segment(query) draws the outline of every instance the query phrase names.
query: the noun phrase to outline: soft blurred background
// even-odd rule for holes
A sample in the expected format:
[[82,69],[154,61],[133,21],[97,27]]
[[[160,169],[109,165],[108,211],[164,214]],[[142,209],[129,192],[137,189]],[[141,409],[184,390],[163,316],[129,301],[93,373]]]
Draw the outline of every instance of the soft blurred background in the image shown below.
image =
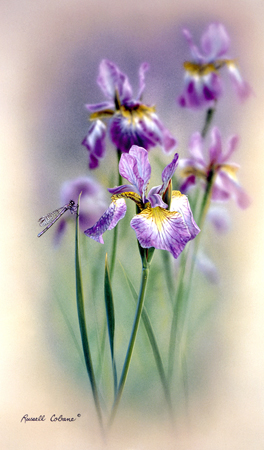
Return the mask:
[[[264,5],[262,0],[205,0],[181,2],[177,0],[94,1],[70,0],[2,1],[1,6],[1,164],[2,206],[1,235],[1,371],[1,401],[0,440],[4,449],[100,449],[105,447],[112,450],[201,449],[262,449],[264,445],[264,385],[263,218],[263,119],[264,89],[262,80],[264,71],[263,45],[264,41],[263,23]],[[234,133],[240,134],[240,146],[233,159],[241,165],[240,181],[253,200],[250,208],[242,212],[233,202],[228,205],[232,226],[225,236],[210,233],[210,255],[218,266],[220,281],[217,286],[210,286],[197,277],[195,297],[198,313],[202,304],[209,305],[206,318],[195,331],[189,355],[190,396],[188,418],[180,393],[176,429],[171,430],[158,389],[154,396],[146,393],[143,403],[134,398],[137,386],[130,385],[108,443],[103,443],[100,437],[88,384],[82,364],[67,330],[62,310],[66,310],[71,317],[75,312],[73,227],[68,229],[60,248],[53,249],[52,230],[39,240],[37,218],[59,206],[61,183],[73,177],[88,174],[86,150],[80,144],[88,129],[87,116],[83,104],[97,102],[103,99],[95,80],[101,58],[108,58],[116,62],[129,77],[136,92],[138,84],[137,71],[142,60],[150,63],[144,99],[148,104],[155,103],[160,117],[178,139],[180,156],[185,156],[190,134],[202,127],[203,115],[179,109],[175,101],[182,88],[182,62],[190,56],[181,32],[183,26],[187,26],[198,40],[207,23],[212,21],[223,21],[231,37],[230,55],[238,59],[242,75],[252,86],[254,94],[246,103],[240,105],[227,82],[226,95],[220,103],[215,119],[225,138]],[[36,416],[44,413],[48,419],[53,413],[81,417],[73,423],[19,423],[23,415]],[[109,179],[109,160],[105,159],[95,176],[107,187]],[[96,265],[98,247],[92,246],[85,263],[88,267]],[[92,279],[101,288],[101,266]],[[135,354],[135,366],[140,370],[142,360]],[[155,402],[160,402],[160,413],[153,413]],[[115,284],[118,295],[122,297],[121,287]],[[150,387],[155,388],[155,379],[150,378]],[[100,246],[99,254],[102,261],[104,250]],[[151,306],[154,317],[156,306]],[[143,389],[149,389],[146,380]]]

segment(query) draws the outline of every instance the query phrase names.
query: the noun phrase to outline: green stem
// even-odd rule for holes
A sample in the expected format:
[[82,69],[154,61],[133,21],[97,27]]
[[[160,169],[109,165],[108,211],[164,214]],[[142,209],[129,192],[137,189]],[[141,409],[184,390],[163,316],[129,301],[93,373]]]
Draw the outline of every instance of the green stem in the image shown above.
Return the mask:
[[172,378],[173,371],[174,365],[174,359],[176,344],[176,339],[178,327],[179,319],[183,308],[184,290],[185,282],[184,284],[185,273],[187,258],[187,254],[185,251],[181,256],[180,262],[179,279],[176,296],[174,301],[173,316],[171,326],[169,345],[168,364],[168,383],[170,383]]
[[[182,314],[183,316],[183,326],[186,321],[186,309],[189,296],[191,287],[195,264],[201,236],[201,232],[196,238],[194,244],[194,250],[191,256],[190,268],[186,276],[186,268],[189,257],[189,249],[184,252],[181,257],[180,266],[179,282],[174,305],[173,316],[170,335],[168,366],[168,381],[171,382],[174,364],[174,357],[176,345],[176,338],[178,330],[179,319]],[[202,228],[209,207],[214,179],[214,173],[212,170],[207,177],[207,184],[201,204],[200,211],[197,222],[198,226]]]
[[201,134],[204,139],[206,136],[213,119],[216,109],[216,104],[213,108],[209,108],[207,111],[205,123]]
[[80,260],[79,253],[79,222],[78,207],[77,205],[76,223],[75,256],[76,287],[76,295],[79,324],[84,357],[87,371],[91,386],[95,405],[99,421],[102,430],[103,432],[103,425],[101,409],[100,405],[98,392],[93,367],[89,343],[88,338],[85,314],[83,294],[82,279]]
[[141,315],[144,303],[145,294],[149,271],[149,265],[146,261],[142,266],[142,271],[140,291],[139,293],[137,307],[135,315],[134,322],[130,339],[122,372],[119,383],[118,388],[115,399],[112,409],[109,421],[109,425],[110,427],[114,419],[121,399],[125,384],[130,364],[134,348],[136,338],[140,320]]
[[[110,267],[110,278],[112,279],[114,271],[115,264],[116,258],[116,253],[118,234],[118,224],[117,224],[114,229],[114,234],[113,238],[112,251]],[[118,186],[121,186],[122,184],[122,177],[119,172],[119,164],[121,156],[121,152],[118,148],[117,150],[118,170]]]
[[[150,319],[145,306],[143,306],[142,313],[142,320],[152,349],[154,358],[156,363],[158,372],[160,377],[164,392],[165,398],[167,402],[171,418],[173,419],[173,410],[171,398],[170,391],[167,381],[163,363],[162,359],[157,342],[155,336]],[[128,277],[122,265],[121,264],[122,269],[133,298],[136,303],[138,296],[134,287],[132,283]]]

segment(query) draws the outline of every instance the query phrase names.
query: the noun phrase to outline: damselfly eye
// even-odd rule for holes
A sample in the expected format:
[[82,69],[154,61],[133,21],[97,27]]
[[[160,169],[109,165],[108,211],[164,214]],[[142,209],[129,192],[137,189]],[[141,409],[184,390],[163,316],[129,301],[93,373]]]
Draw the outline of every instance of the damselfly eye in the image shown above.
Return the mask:
[[72,200],[70,200],[69,204],[72,208],[74,206],[75,202]]

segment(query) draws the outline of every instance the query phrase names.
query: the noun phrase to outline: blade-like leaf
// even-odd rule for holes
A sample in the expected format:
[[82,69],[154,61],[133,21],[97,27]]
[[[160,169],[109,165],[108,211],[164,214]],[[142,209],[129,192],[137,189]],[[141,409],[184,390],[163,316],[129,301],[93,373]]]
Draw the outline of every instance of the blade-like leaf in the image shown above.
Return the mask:
[[[173,417],[173,411],[170,393],[169,387],[167,381],[163,364],[159,349],[151,323],[151,322],[146,309],[143,305],[142,315],[141,315],[143,322],[153,353],[156,364],[163,388],[165,397],[171,414]],[[119,262],[123,271],[126,280],[131,292],[133,298],[136,303],[138,296],[136,291],[123,266]]]
[[[88,338],[85,315],[83,294],[82,279],[80,260],[79,251],[79,217],[78,213],[79,209],[79,205],[77,206],[76,221],[75,248],[75,263],[76,285],[76,295],[79,324],[80,331],[85,362],[87,371],[90,381],[91,387],[100,425],[103,430],[102,416],[98,393],[93,367]],[[78,204],[80,201],[80,195],[79,198]]]
[[116,393],[117,384],[117,380],[115,360],[114,353],[114,345],[115,323],[114,304],[113,300],[113,296],[110,277],[108,265],[107,253],[106,255],[105,260],[105,275],[104,284],[105,302],[106,312],[108,331],[109,341],[111,354],[113,371],[114,386],[114,390]]

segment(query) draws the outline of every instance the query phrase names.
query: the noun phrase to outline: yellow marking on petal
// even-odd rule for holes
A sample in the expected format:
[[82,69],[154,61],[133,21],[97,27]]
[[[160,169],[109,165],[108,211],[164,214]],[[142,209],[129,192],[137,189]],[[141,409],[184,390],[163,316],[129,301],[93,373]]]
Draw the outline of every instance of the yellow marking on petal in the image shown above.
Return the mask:
[[106,118],[112,117],[114,115],[114,111],[110,109],[106,109],[104,110],[92,113],[89,118],[91,121],[94,120]]
[[179,191],[173,190],[172,193],[172,198],[175,198],[184,197],[186,196]]
[[202,178],[206,178],[206,173],[204,171],[200,170],[197,169],[191,166],[187,166],[181,170],[180,174],[183,178],[188,177],[192,175]]
[[148,220],[152,221],[156,226],[159,232],[161,232],[164,227],[164,222],[168,221],[171,217],[175,217],[176,212],[172,212],[168,211],[165,209],[158,206],[153,208],[150,207],[152,206],[147,206],[144,210],[140,212],[140,215],[145,217],[147,221]]
[[232,166],[228,164],[222,164],[221,166],[221,170],[222,170],[232,177],[232,178],[237,179],[237,176],[236,175],[239,168],[237,167]]
[[144,205],[142,202],[140,195],[134,192],[123,192],[116,194],[112,195],[111,199],[114,201],[120,198],[125,198],[123,199],[129,198],[135,202],[141,211],[142,209],[143,211]]
[[151,116],[151,114],[155,112],[155,106],[147,106],[142,104],[138,104],[130,107],[123,104],[117,112],[118,113],[119,113],[124,117],[131,123],[135,125],[137,121],[143,119],[147,116]]
[[203,76],[208,75],[208,74],[213,72],[217,73],[219,69],[220,69],[226,65],[231,66],[231,65],[235,65],[234,60],[224,59],[222,60],[217,60],[213,62],[204,64],[195,63],[188,61],[184,62],[183,67],[184,65],[185,70],[191,74],[192,75]]

